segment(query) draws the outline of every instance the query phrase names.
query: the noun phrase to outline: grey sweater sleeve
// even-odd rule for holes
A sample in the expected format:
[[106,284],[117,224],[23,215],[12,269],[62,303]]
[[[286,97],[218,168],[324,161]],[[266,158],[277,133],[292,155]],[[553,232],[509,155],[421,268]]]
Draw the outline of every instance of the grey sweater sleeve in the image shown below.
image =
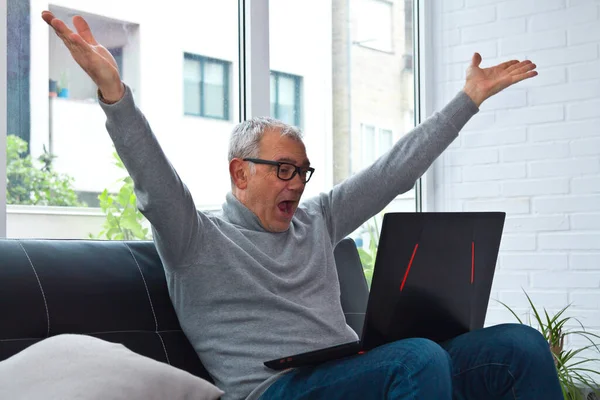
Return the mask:
[[374,164],[337,185],[330,191],[310,200],[313,206],[319,207],[325,218],[332,242],[334,245],[380,211],[398,195],[410,190],[436,159],[450,144],[457,136],[459,131],[478,110],[477,106],[462,90],[440,111],[430,117],[403,137],[385,154],[380,157]]
[[191,264],[200,243],[203,215],[197,211],[190,193],[163,152],[148,122],[140,110],[135,105],[130,88],[126,86],[124,97],[116,103],[110,104],[99,102],[107,117],[106,127],[118,153],[134,183],[138,208],[152,225],[154,238],[165,264],[171,268]]

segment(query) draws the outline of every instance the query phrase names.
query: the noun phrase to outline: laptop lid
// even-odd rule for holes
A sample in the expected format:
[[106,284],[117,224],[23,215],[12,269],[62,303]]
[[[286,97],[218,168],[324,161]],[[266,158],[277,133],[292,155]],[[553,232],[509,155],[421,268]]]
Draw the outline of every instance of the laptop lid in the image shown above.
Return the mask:
[[362,335],[363,348],[367,350],[392,341],[412,337],[423,337],[440,342],[484,326],[485,318],[506,214],[502,212],[461,212],[456,213],[388,213],[384,215],[375,267]]

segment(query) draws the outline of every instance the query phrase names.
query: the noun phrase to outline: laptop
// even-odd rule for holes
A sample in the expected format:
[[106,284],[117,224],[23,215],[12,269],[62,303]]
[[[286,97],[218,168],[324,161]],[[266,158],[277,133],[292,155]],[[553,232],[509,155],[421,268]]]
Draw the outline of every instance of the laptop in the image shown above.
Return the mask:
[[506,214],[502,212],[432,212],[428,213],[388,213],[384,215],[372,282],[360,340],[299,354],[289,355],[264,362],[265,367],[277,370],[312,365],[363,353],[382,345],[402,339],[415,337],[426,338],[440,343],[460,335],[483,327],[485,320]]

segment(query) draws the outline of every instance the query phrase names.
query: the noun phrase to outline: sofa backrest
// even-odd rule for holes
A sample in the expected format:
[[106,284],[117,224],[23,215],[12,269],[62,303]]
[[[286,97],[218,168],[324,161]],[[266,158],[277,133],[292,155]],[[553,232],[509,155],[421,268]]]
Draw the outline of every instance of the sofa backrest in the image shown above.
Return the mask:
[[[88,334],[108,341],[120,343],[138,353],[169,364],[211,381],[210,377],[182,331],[169,297],[163,268],[153,242],[123,241],[3,239],[0,243],[0,361],[47,337],[65,333]],[[335,253],[342,290],[342,303],[350,326],[357,331],[361,330],[368,291],[354,242],[346,238],[336,248]]]

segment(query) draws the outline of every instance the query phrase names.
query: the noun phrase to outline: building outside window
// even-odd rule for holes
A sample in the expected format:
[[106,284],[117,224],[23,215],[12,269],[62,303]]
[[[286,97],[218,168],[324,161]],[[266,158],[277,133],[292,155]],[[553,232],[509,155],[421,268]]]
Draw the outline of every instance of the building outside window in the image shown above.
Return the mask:
[[229,80],[231,63],[226,61],[214,59],[189,53],[184,53],[184,113],[188,115],[227,120],[230,118],[229,113],[230,108],[229,91],[230,85]]
[[[390,53],[394,51],[393,30],[393,3],[385,0],[359,0],[357,6],[358,10],[357,27],[357,36],[355,40],[355,44]],[[411,18],[413,13],[408,13]]]
[[271,112],[271,116],[291,125],[301,126],[301,95],[302,77],[275,71],[271,71],[270,98]]
[[392,130],[379,128],[372,125],[365,124],[361,124],[361,132],[362,152],[361,159],[362,167],[364,168],[370,165],[378,158],[386,152],[390,150],[393,144],[393,137]]

